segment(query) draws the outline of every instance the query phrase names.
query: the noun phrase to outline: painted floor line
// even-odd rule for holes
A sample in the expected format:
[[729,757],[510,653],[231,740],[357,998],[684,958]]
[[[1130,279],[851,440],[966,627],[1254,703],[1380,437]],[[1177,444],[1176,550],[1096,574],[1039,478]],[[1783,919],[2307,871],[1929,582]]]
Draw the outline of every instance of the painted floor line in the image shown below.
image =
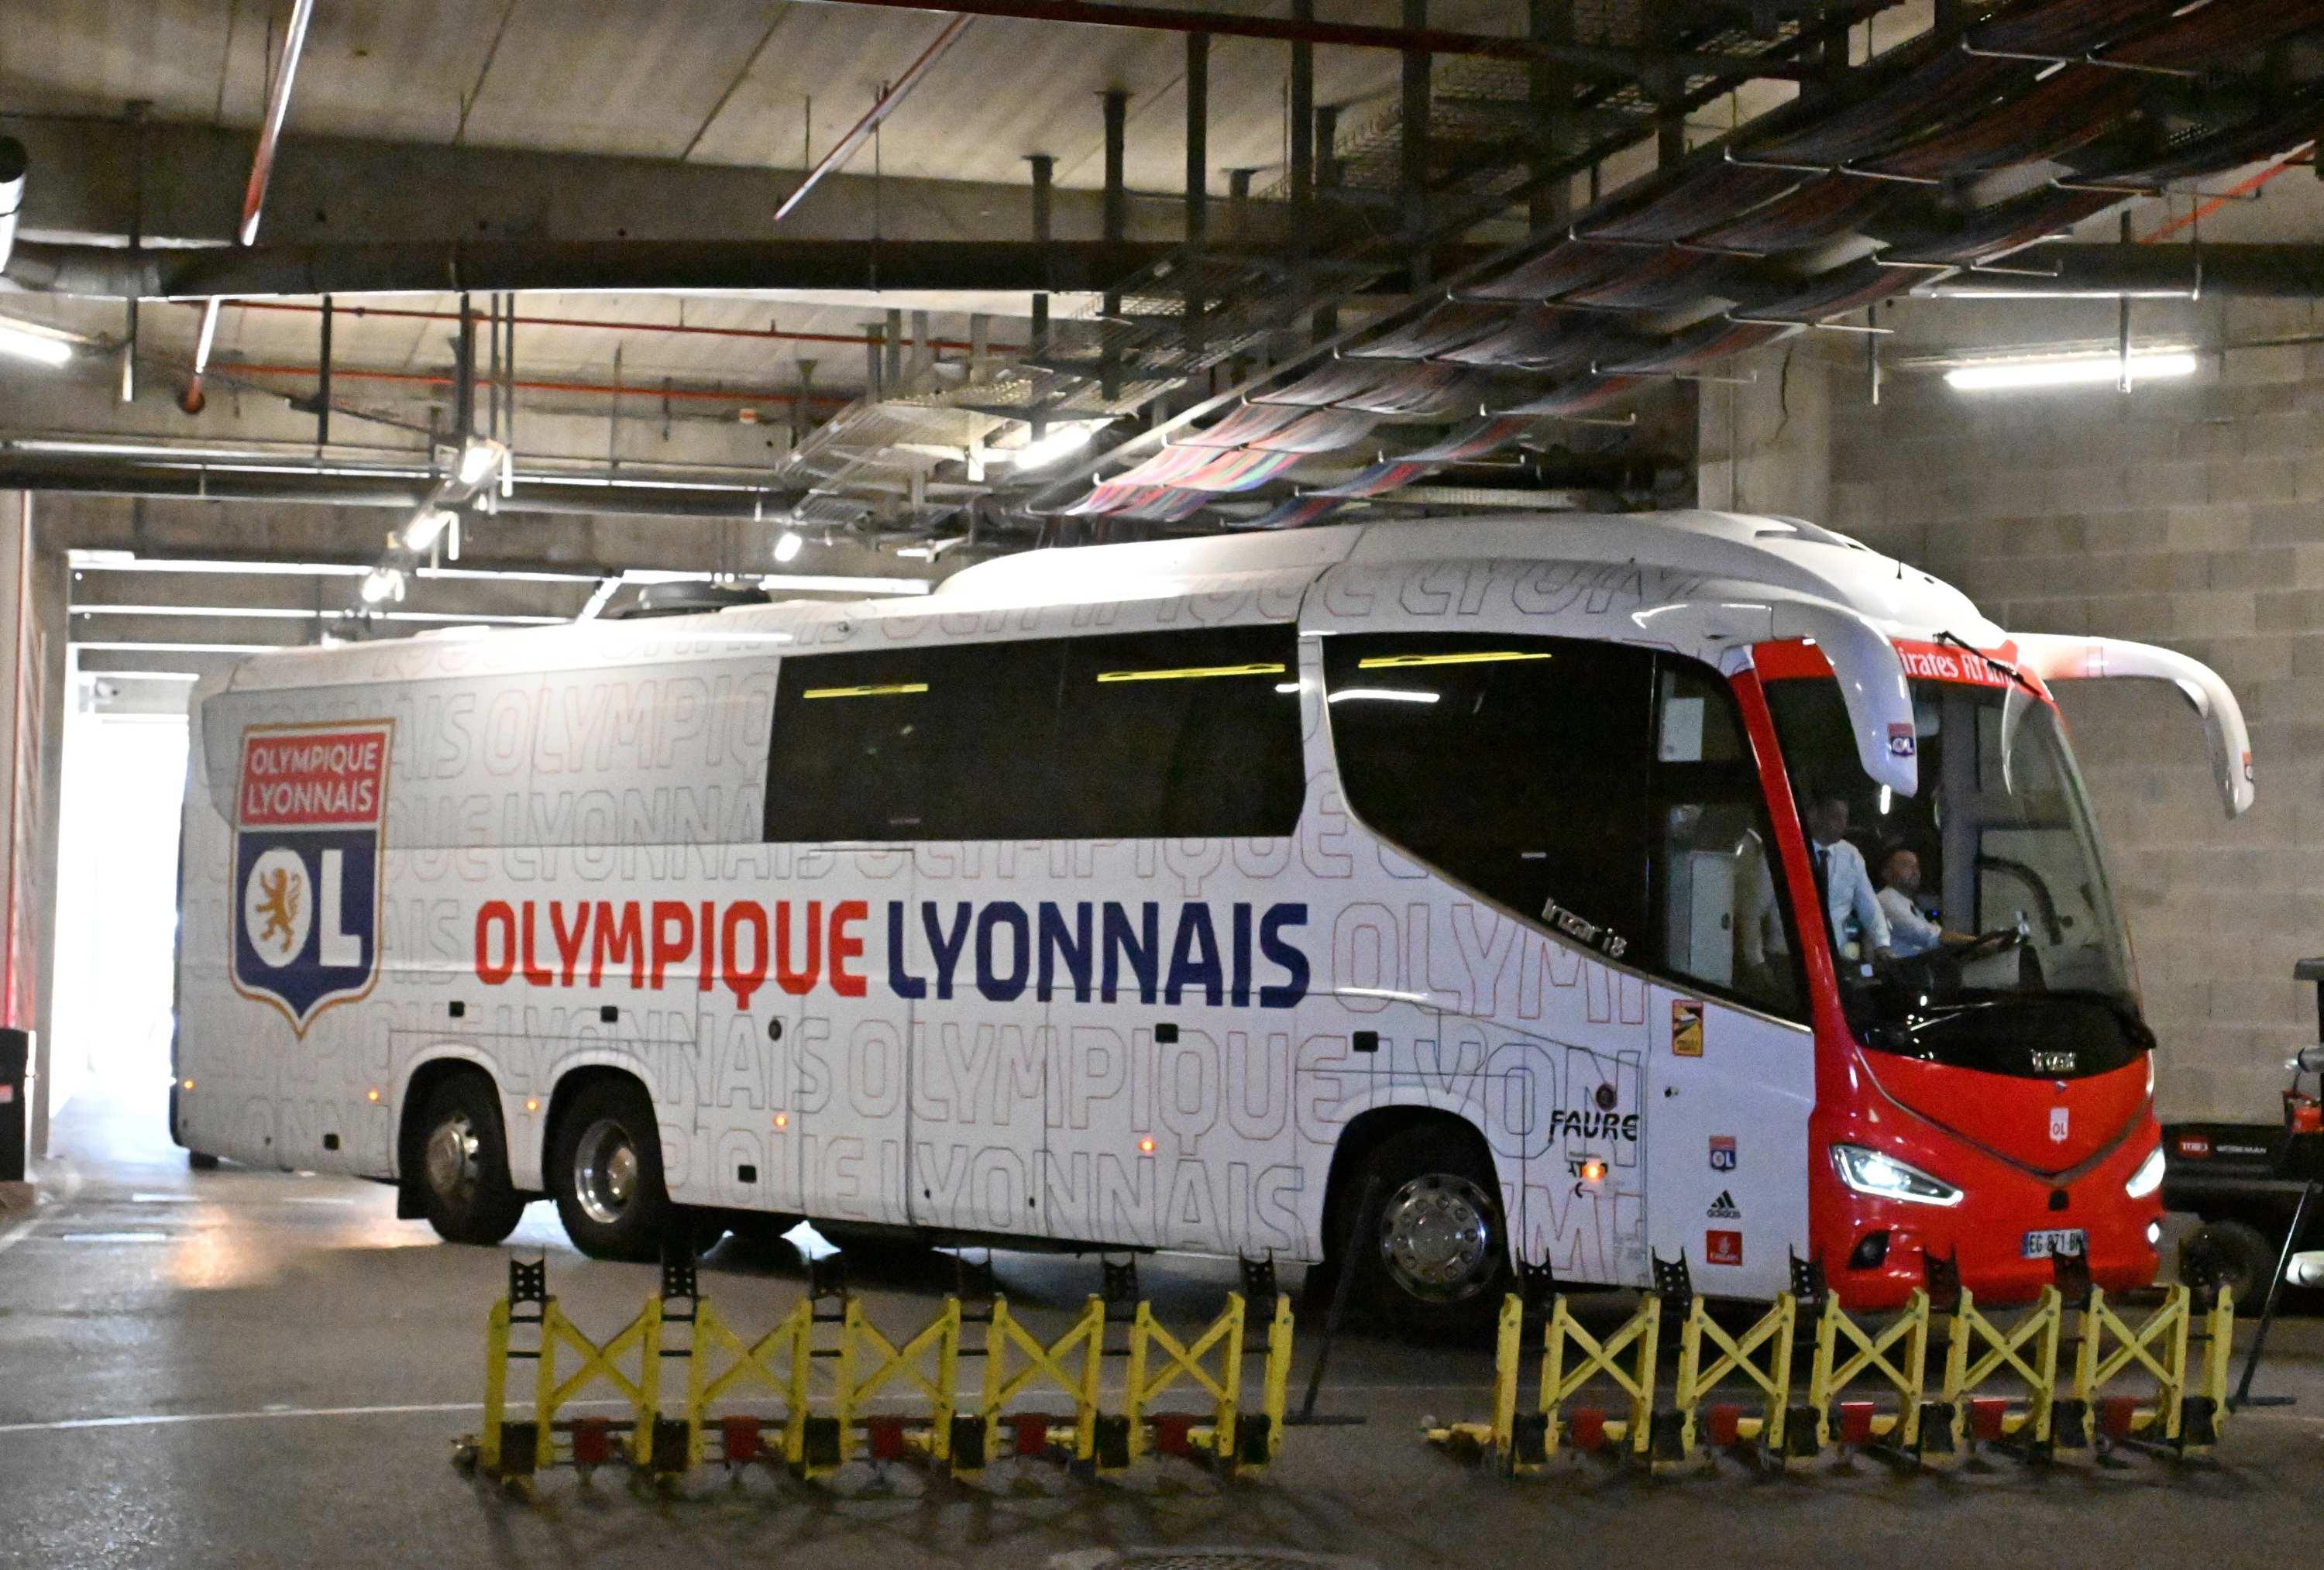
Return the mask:
[[36,1204],[33,1210],[12,1227],[0,1233],[0,1253],[5,1253],[30,1235],[36,1223],[60,1217],[69,1207],[81,1189],[82,1179],[78,1168],[69,1161],[60,1158],[54,1163],[60,1174],[61,1194],[46,1207]]
[[[276,1408],[222,1412],[122,1415],[0,1424],[0,1436],[143,1427],[166,1427],[223,1422],[350,1418],[482,1411],[481,1401],[457,1401],[338,1407]],[[1472,1391],[1474,1385],[1385,1383],[1334,1386],[1327,1394],[1359,1394],[1397,1392],[1435,1393]],[[630,1403],[617,1398],[579,1400],[564,1403],[567,1408],[624,1408]],[[907,1393],[875,1396],[869,1404],[896,1404],[918,1399]],[[980,1391],[963,1390],[959,1399],[971,1404],[980,1397]],[[514,1400],[508,1402],[510,1411],[529,1410],[532,1403]],[[1102,1394],[1120,1396],[1119,1390],[1106,1390]]]

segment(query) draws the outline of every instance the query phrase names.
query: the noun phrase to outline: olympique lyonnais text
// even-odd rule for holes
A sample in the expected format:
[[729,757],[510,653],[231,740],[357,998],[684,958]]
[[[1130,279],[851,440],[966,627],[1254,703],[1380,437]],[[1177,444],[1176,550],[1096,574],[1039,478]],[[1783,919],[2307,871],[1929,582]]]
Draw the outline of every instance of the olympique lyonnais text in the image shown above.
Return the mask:
[[253,737],[247,739],[242,777],[241,821],[244,826],[309,826],[349,822],[375,822],[379,815],[386,757],[386,736],[378,730],[345,732]]
[[[1030,988],[1041,1001],[1067,991],[1074,1000],[1111,1002],[1130,994],[1139,1002],[1290,1008],[1305,996],[1312,978],[1307,956],[1285,935],[1308,921],[1305,903],[1233,904],[1216,914],[1207,902],[1186,902],[1167,921],[1160,902],[989,903],[890,901],[885,904],[885,983],[898,997],[948,999],[971,988],[992,1002],[1014,1001]],[[866,901],[492,901],[483,904],[475,919],[474,965],[478,980],[493,987],[517,980],[539,987],[602,987],[609,972],[636,990],[693,983],[700,992],[725,987],[742,1010],[770,982],[785,995],[807,996],[822,985],[840,997],[866,996],[872,973],[863,963],[872,909]],[[910,963],[908,943],[915,921],[931,959],[924,970]]]

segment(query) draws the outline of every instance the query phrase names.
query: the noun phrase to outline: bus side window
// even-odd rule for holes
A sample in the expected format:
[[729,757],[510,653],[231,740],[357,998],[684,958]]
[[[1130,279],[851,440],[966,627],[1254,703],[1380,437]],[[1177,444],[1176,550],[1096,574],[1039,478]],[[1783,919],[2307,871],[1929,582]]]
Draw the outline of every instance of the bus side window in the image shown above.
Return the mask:
[[1305,790],[1298,699],[1296,629],[1281,624],[1097,636],[1065,640],[1058,773],[1062,787],[1050,807],[1049,837],[1082,839],[1274,838],[1295,832]]
[[766,838],[796,842],[948,840],[1047,838],[1051,819],[1059,655],[1057,639],[786,656],[779,675],[768,775]]
[[1786,1016],[1799,1015],[1801,991],[1775,875],[1775,863],[1758,779],[1730,692],[1711,669],[1665,656],[1656,678],[1655,858],[1661,938],[1655,968]]
[[1621,941],[1635,963],[1646,929],[1646,790],[1651,753],[1649,725],[1654,655],[1616,644],[1555,638],[1433,633],[1338,635],[1325,640],[1328,712],[1340,776],[1351,808],[1372,830],[1407,853],[1536,922],[1554,906]]

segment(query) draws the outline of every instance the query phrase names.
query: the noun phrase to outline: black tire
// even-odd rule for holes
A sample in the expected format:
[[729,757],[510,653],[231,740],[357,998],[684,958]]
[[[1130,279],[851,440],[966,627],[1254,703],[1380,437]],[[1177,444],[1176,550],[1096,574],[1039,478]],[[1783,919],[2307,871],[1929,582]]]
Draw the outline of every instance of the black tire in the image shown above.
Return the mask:
[[2233,1220],[2209,1221],[2181,1244],[2181,1270],[2182,1276],[2191,1274],[2200,1264],[2207,1262],[2220,1282],[2232,1290],[2234,1303],[2239,1311],[2247,1307],[2256,1311],[2273,1281],[2281,1245],[2247,1223]]
[[189,1151],[187,1158],[189,1170],[199,1171],[217,1170],[220,1159],[215,1155]]
[[501,1112],[492,1082],[479,1073],[461,1072],[439,1083],[429,1096],[405,1168],[406,1179],[417,1191],[422,1213],[441,1238],[455,1243],[493,1246],[504,1240],[521,1219],[525,1201],[512,1187]]
[[645,1091],[632,1079],[605,1079],[586,1086],[559,1115],[552,1142],[548,1182],[565,1229],[574,1244],[591,1258],[644,1262],[659,1259],[665,1232],[682,1219],[667,1194],[656,1116]]
[[1473,1135],[1440,1125],[1413,1128],[1391,1136],[1377,1149],[1344,1199],[1348,1213],[1360,1203],[1366,1180],[1375,1180],[1370,1215],[1335,1217],[1343,1251],[1352,1243],[1352,1257],[1336,1262],[1357,1272],[1352,1286],[1361,1302],[1381,1318],[1416,1336],[1468,1335],[1495,1321],[1510,1276],[1510,1248],[1498,1187],[1486,1152]]

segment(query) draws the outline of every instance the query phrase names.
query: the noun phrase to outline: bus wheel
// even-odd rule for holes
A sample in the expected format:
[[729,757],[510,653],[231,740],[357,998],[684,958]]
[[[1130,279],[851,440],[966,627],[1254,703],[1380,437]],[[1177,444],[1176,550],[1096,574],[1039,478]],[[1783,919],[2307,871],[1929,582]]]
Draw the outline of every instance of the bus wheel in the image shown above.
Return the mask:
[[680,1222],[666,1193],[656,1117],[643,1089],[628,1080],[604,1080],[585,1088],[559,1117],[549,1180],[567,1235],[583,1253],[598,1259],[650,1261],[659,1257],[665,1228]]
[[2239,1312],[2248,1306],[2256,1307],[2272,1283],[2278,1258],[2278,1247],[2255,1227],[2236,1220],[2211,1220],[2186,1238],[2181,1246],[2181,1273],[2186,1274],[2190,1260],[2204,1259],[2217,1272],[2219,1283],[2231,1289],[2233,1300]]
[[1378,1150],[1370,1164],[1376,1211],[1351,1262],[1370,1304],[1389,1319],[1411,1331],[1430,1334],[1471,1331],[1492,1321],[1498,1313],[1509,1270],[1509,1248],[1496,1184],[1486,1159],[1471,1139],[1441,1126],[1422,1126],[1393,1136]]
[[491,1083],[479,1075],[463,1071],[439,1084],[429,1099],[417,1147],[417,1180],[424,1215],[439,1235],[449,1242],[488,1245],[501,1243],[516,1227],[525,1204],[511,1184],[499,1107]]

